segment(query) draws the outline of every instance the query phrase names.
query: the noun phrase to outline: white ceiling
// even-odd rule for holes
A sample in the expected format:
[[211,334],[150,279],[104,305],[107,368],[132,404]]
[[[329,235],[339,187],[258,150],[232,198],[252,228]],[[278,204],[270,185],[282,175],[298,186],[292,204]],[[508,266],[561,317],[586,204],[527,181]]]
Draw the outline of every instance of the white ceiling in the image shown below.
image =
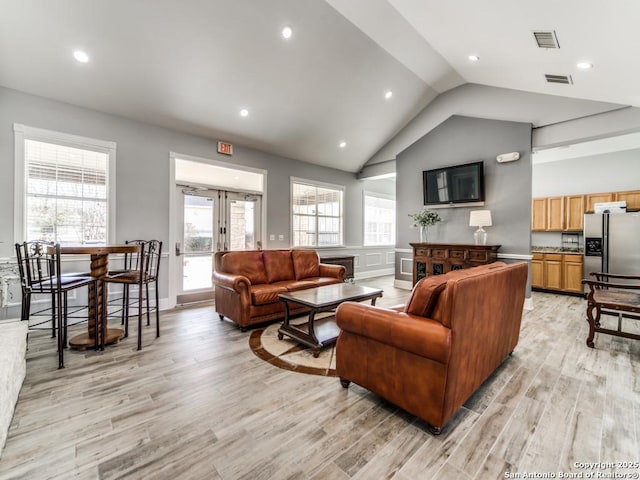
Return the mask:
[[[270,153],[355,172],[440,93],[467,82],[640,107],[640,63],[635,60],[640,47],[640,1],[564,0],[515,1],[365,0],[0,0],[0,85],[30,93],[182,131],[252,147]],[[561,48],[557,51],[540,50],[535,46],[532,30],[555,29]],[[543,74],[572,74],[574,85],[547,85]],[[79,64],[72,57],[73,49],[83,49],[91,56],[88,64]],[[287,24],[294,28],[293,38],[284,41],[279,32]],[[575,65],[579,60],[594,63],[592,70],[579,71]],[[467,61],[469,53],[481,56],[477,64]],[[237,112],[244,107],[251,113],[244,119]],[[382,96],[389,89],[395,93],[389,101]],[[337,146],[342,140],[348,142],[344,150]]]

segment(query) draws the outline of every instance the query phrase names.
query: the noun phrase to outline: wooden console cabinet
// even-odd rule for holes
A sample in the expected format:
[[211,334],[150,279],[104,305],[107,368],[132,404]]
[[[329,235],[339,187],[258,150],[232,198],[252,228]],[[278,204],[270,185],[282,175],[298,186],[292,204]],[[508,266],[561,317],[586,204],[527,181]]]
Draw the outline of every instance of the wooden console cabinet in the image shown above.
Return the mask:
[[497,252],[501,245],[444,244],[426,243],[411,243],[413,250],[413,284],[426,276],[442,274],[455,270],[491,263],[497,260]]

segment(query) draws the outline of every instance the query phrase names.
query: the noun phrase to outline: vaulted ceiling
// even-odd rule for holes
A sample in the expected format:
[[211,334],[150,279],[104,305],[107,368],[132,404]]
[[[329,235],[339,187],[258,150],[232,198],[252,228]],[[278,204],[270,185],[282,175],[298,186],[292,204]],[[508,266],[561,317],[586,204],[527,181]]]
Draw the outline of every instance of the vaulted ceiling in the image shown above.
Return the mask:
[[[629,0],[606,2],[599,0],[541,0],[533,2],[458,0],[454,2],[427,0],[0,0],[0,85],[25,92],[198,135],[234,142],[278,155],[355,172],[439,94],[466,83],[472,83],[615,104],[640,106],[640,63],[634,60],[640,48],[640,2]],[[533,32],[539,30],[554,32],[560,49],[537,48]],[[546,83],[545,74],[571,76],[569,85]],[[90,58],[86,64],[73,59],[74,50],[83,50]],[[289,40],[280,35],[285,25],[293,29]],[[594,68],[578,69],[578,62],[590,63]],[[479,61],[469,61],[469,55],[478,55]]]

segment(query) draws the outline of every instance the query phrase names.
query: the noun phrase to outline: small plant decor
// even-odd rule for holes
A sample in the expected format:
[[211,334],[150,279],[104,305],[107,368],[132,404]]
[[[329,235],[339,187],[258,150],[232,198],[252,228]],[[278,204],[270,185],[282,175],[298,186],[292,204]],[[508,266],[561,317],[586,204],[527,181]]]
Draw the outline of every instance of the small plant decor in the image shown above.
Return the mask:
[[409,215],[413,222],[412,227],[425,227],[434,225],[442,220],[439,214],[424,207],[423,210],[417,213]]
[[428,234],[428,227],[434,225],[442,220],[438,213],[430,210],[425,207],[423,210],[415,214],[409,214],[409,216],[413,221],[412,227],[419,228],[420,238],[420,243],[426,243]]

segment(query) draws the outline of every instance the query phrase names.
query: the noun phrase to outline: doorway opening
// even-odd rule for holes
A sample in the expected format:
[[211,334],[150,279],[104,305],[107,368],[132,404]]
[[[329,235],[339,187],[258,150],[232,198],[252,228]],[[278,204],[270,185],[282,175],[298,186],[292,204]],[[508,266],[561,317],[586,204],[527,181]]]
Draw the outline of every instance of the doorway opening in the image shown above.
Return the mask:
[[172,157],[174,169],[173,210],[171,231],[173,240],[172,282],[173,290],[170,298],[175,298],[175,305],[212,300],[214,296],[211,275],[214,267],[213,260],[215,252],[230,250],[253,250],[262,248],[264,215],[263,206],[265,172],[216,163],[203,159],[176,155]]

